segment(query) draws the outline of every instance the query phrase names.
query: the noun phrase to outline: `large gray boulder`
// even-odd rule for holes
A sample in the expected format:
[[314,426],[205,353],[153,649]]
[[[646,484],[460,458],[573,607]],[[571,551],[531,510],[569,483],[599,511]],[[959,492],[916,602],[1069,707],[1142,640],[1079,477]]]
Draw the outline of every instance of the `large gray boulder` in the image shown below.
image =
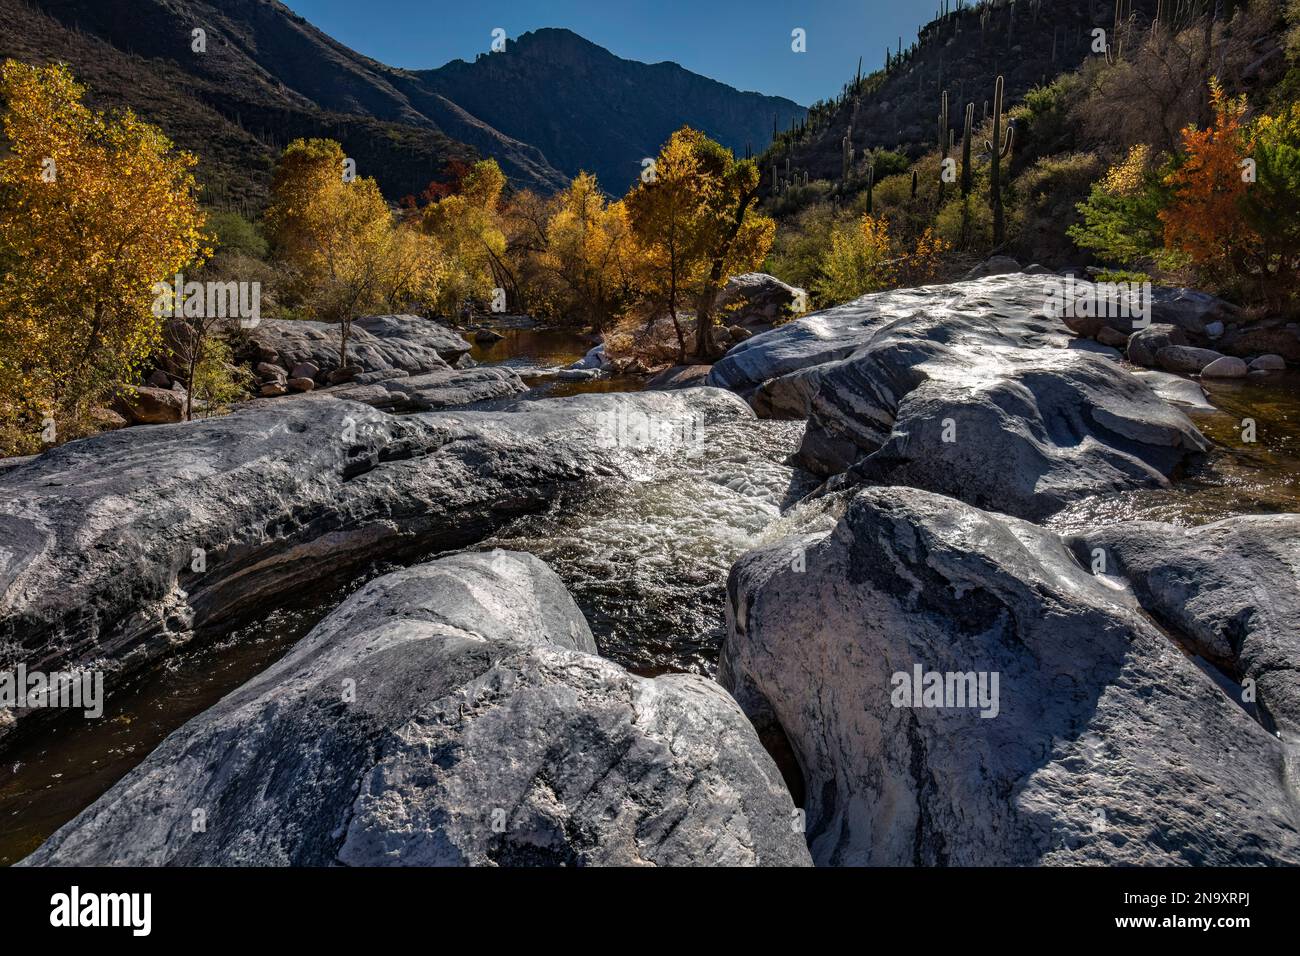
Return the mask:
[[1062,288],[1062,278],[1016,273],[968,281],[869,294],[851,302],[816,312],[737,344],[714,365],[708,384],[731,389],[756,402],[783,408],[797,408],[800,393],[809,398],[802,385],[807,370],[846,358],[870,342],[878,331],[903,319],[953,317],[986,318],[1026,347],[1070,348],[1074,338],[1060,319],[1048,314],[1050,292]]
[[[127,674],[175,652],[196,635],[263,611],[286,594],[354,570],[368,562],[459,548],[479,540],[513,517],[544,509],[565,490],[583,482],[642,478],[658,459],[683,454],[682,443],[705,439],[700,430],[711,419],[753,416],[743,401],[729,393],[703,388],[675,392],[581,396],[517,404],[506,411],[426,413],[396,417],[358,403],[309,396],[245,405],[229,416],[145,429],[126,429],[68,443],[0,473],[0,670],[22,663],[49,671],[79,666],[104,670],[110,692]],[[0,714],[0,742],[16,721],[51,713],[39,710]]]
[[1255,702],[1292,742],[1300,737],[1300,514],[1238,516],[1190,529],[1158,522],[1129,522],[1097,529],[1070,540],[1082,560],[1090,561],[1100,548],[1108,573],[1127,582],[1147,612],[1204,658],[1221,666],[1235,681],[1253,681]]
[[351,383],[334,387],[317,394],[362,403],[391,412],[429,411],[466,405],[478,402],[514,397],[526,391],[527,387],[514,370],[502,367],[479,367],[467,369],[446,369],[411,376],[403,375],[368,384]]
[[[348,363],[364,372],[403,371],[413,375],[444,369],[470,350],[471,345],[458,335],[433,321],[413,316],[375,316],[355,320],[352,324],[348,347]],[[339,367],[340,327],[336,324],[302,320],[262,320],[248,335],[264,357],[274,355],[279,365],[287,369],[302,364],[313,364],[321,372],[316,377],[323,381],[325,372]]]
[[1175,326],[1199,341],[1210,338],[1206,328],[1214,323],[1232,324],[1240,320],[1241,313],[1239,308],[1209,293],[1186,288],[1159,287],[1152,290],[1151,322]]
[[826,477],[848,473],[832,484],[859,482],[902,484],[944,493],[980,507],[1034,519],[1044,518],[1079,497],[1143,487],[1161,487],[1187,456],[1210,447],[1189,419],[1114,361],[1080,350],[1022,347],[1023,339],[988,317],[952,314],[902,319],[877,333],[872,342],[848,359],[819,368],[804,379],[812,395],[809,418],[797,460],[804,468]]
[[[1252,718],[1224,688],[1146,617],[1124,586],[1084,570],[1061,538],[1026,522],[976,509],[945,497],[902,487],[859,491],[831,533],[778,542],[742,557],[729,579],[730,615],[718,675],[764,732],[787,738],[803,777],[810,848],[817,864],[932,865],[1135,864],[1300,864],[1300,823],[1292,784],[1285,777],[1283,744]],[[925,675],[915,698],[909,686],[918,672],[941,675],[939,696]]]
[[756,327],[769,327],[796,314],[800,304],[809,301],[806,291],[788,284],[766,273],[747,273],[729,277],[724,287],[719,293],[715,304],[716,312],[728,326],[739,326],[748,331]]
[[23,862],[32,865],[808,865],[808,852],[780,774],[740,709],[716,684],[698,676],[637,677],[598,656],[587,623],[554,572],[530,555],[496,551],[450,557],[377,578],[345,602],[278,663],[169,736],[149,758]]

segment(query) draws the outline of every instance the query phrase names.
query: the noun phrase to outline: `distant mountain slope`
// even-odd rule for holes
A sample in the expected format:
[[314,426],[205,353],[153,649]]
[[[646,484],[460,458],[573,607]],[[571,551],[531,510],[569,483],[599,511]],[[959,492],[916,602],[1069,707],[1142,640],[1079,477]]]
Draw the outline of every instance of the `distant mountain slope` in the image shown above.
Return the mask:
[[[975,103],[975,123],[981,122],[993,94],[995,76],[1005,75],[1005,104],[1019,100],[1034,85],[1050,81],[1063,72],[1076,69],[1092,53],[1093,29],[1110,30],[1114,22],[1115,0],[1040,0],[1036,3],[995,1],[986,8],[964,7],[923,26],[911,54],[860,97],[850,97],[839,104],[830,117],[793,146],[768,157],[782,168],[788,155],[792,170],[808,172],[811,179],[840,177],[843,138],[850,130],[856,155],[875,147],[899,150],[914,157],[937,146],[937,119],[942,91],[949,91],[949,122],[960,138],[966,103]],[[1157,0],[1126,0],[1125,8],[1141,23],[1147,22],[1157,9]]]
[[502,132],[538,147],[556,167],[571,177],[581,170],[593,172],[608,191],[619,194],[640,174],[642,158],[653,155],[672,132],[684,124],[702,130],[740,155],[748,145],[758,154],[770,142],[774,118],[782,129],[806,114],[804,108],[785,98],[740,91],[669,62],[649,64],[623,59],[565,29],[539,29],[508,43],[506,52],[481,54],[474,62],[454,61],[438,69],[414,73],[426,87],[435,90]]
[[[494,156],[514,185],[552,192],[581,168],[596,172],[610,191],[620,191],[672,130],[688,122],[739,150],[749,141],[758,152],[769,142],[774,112],[782,125],[803,111],[790,101],[737,91],[671,64],[644,65],[621,59],[567,31],[541,30],[472,65],[457,61],[440,70],[416,72],[387,67],[333,40],[277,0],[0,0],[0,54],[32,62],[64,61],[91,88],[96,105],[133,108],[198,156],[208,202],[252,208],[264,201],[276,155],[295,136],[327,136],[339,140],[364,175],[374,175],[390,200],[421,190],[450,160]],[[192,30],[206,31],[206,51],[192,51]]]
[[[91,102],[100,107],[129,107],[160,126],[182,147],[200,156],[199,177],[206,187],[204,201],[252,211],[265,200],[276,155],[297,136],[329,136],[340,141],[362,170],[376,175],[384,191],[392,197],[419,190],[448,160],[476,158],[475,149],[449,137],[429,120],[418,125],[322,108],[307,96],[288,87],[243,52],[248,35],[239,33],[208,4],[158,0],[0,0],[0,56],[31,62],[67,62],[79,80],[91,88]],[[209,32],[207,54],[192,54],[190,29],[202,23]],[[230,7],[261,6],[244,0],[227,0]]]

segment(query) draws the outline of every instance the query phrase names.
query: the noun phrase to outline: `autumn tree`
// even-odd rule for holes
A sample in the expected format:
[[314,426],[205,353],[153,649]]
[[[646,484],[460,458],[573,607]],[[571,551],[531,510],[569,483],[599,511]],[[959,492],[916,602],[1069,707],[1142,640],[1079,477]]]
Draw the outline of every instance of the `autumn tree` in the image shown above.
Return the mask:
[[453,315],[466,300],[491,298],[493,289],[517,285],[505,258],[506,242],[502,227],[500,204],[505,178],[495,160],[488,159],[474,163],[460,178],[456,191],[430,203],[423,212],[423,229],[435,238],[442,253],[445,269],[438,298],[439,305],[444,312]]
[[665,299],[678,341],[678,362],[685,362],[686,346],[678,309],[684,299],[697,305],[697,349],[704,358],[712,357],[712,306],[718,290],[729,274],[757,269],[771,245],[776,226],[770,219],[753,214],[759,176],[753,160],[737,162],[729,151],[699,132],[685,126],[673,134],[661,150],[652,167],[623,199],[651,289]]
[[397,239],[393,219],[374,178],[351,176],[341,145],[329,139],[297,139],[288,146],[276,168],[266,222],[276,254],[292,271],[294,290],[311,315],[340,326],[340,368],[348,366],[347,347],[353,319],[383,304],[393,276],[390,260]]
[[3,121],[8,151],[0,161],[0,367],[0,403],[10,420],[51,418],[59,440],[81,432],[88,409],[105,400],[120,384],[132,382],[159,341],[161,321],[152,311],[155,285],[205,256],[191,154],[176,150],[162,132],[128,112],[110,115],[89,109],[82,101],[85,91],[63,65],[29,66],[10,60],[0,70],[0,96],[8,106]]
[[545,238],[539,260],[552,284],[557,301],[551,307],[567,317],[579,317],[596,331],[606,327],[624,303],[628,295],[631,239],[626,209],[621,202],[607,203],[592,174],[580,173],[556,199],[556,209],[545,226]]

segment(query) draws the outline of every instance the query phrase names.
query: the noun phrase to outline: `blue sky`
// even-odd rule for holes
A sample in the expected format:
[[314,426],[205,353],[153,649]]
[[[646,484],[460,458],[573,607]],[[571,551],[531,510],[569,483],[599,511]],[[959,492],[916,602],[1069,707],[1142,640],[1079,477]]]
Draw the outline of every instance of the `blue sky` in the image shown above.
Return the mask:
[[[668,60],[741,89],[785,96],[805,105],[838,92],[863,56],[864,72],[882,65],[885,45],[895,46],[901,34],[905,46],[915,38],[917,27],[932,18],[939,0],[647,0],[462,0],[456,4],[440,0],[285,0],[286,4],[328,34],[356,50],[390,65],[412,69],[436,67],[456,58],[469,60],[490,47],[492,29],[500,27],[512,37],[540,27],[566,27],[622,57],[649,62]],[[791,31],[798,26],[807,32],[807,53],[791,53]]]

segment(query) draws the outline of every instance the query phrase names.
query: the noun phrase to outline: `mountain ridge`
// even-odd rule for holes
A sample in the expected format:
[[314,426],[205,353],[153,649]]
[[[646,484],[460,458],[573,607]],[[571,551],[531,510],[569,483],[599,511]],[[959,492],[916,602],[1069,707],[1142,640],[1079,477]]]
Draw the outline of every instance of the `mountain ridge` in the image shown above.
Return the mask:
[[[506,64],[456,61],[429,72],[389,67],[340,43],[276,0],[73,0],[0,0],[0,57],[69,64],[98,107],[128,107],[160,126],[182,147],[198,154],[208,202],[252,210],[265,201],[275,157],[297,135],[338,138],[363,174],[374,175],[389,199],[420,191],[452,161],[496,157],[513,186],[553,193],[581,169],[596,172],[605,188],[617,188],[614,155],[634,172],[679,125],[693,124],[739,150],[759,130],[771,131],[770,104],[801,112],[797,103],[739,91],[673,64],[645,64],[623,59],[570,31],[552,28],[527,34],[507,47],[529,52],[529,76],[516,77],[514,90],[489,85]],[[556,70],[556,49],[575,51],[610,84],[609,73],[623,70],[629,92],[611,123],[603,113],[605,88],[589,85],[581,92],[563,84],[563,72],[585,68],[571,57]],[[680,109],[681,97],[667,97],[666,112],[649,87],[655,82],[676,90],[684,86],[710,91],[709,109]],[[566,121],[521,122],[521,114],[556,114],[537,105],[561,85]],[[205,30],[203,51],[191,48],[194,29]],[[559,159],[515,131],[538,135]],[[515,111],[492,108],[492,95],[517,106]],[[637,115],[636,103],[652,104]]]

